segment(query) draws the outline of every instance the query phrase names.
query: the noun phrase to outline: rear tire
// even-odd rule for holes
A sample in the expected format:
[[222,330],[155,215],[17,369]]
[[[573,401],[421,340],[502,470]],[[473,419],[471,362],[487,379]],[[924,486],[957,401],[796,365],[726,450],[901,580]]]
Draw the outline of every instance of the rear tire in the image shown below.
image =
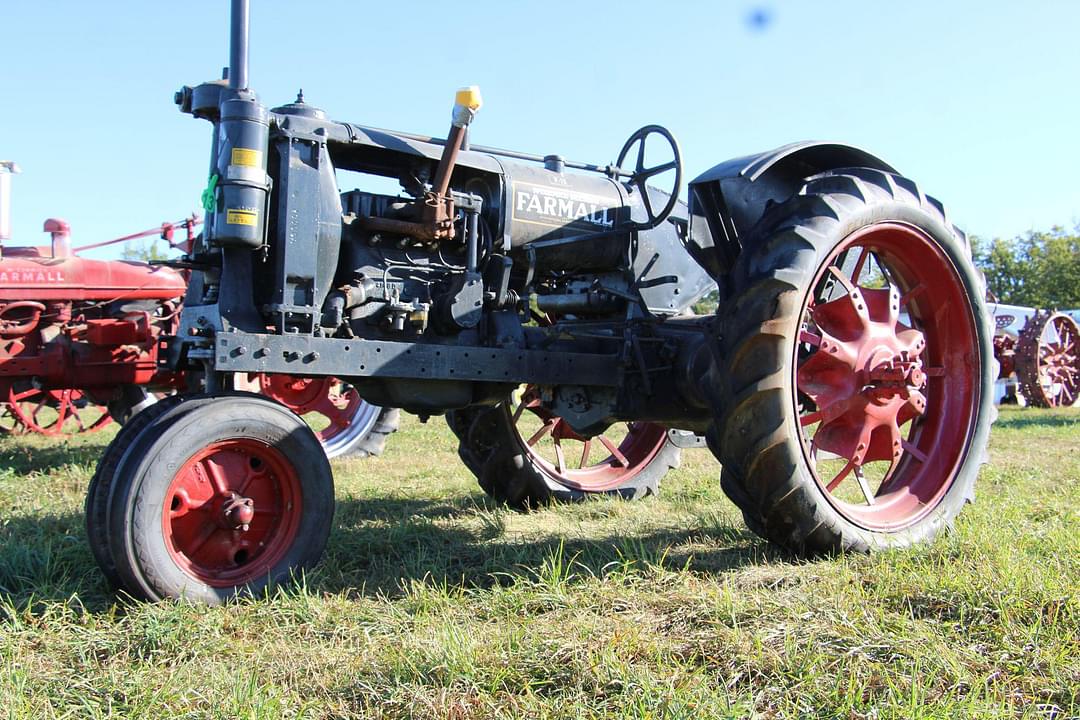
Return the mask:
[[142,427],[130,441],[114,473],[105,521],[109,552],[122,588],[135,597],[151,600],[179,598],[216,604],[237,596],[257,594],[315,565],[325,548],[334,508],[333,482],[328,462],[312,430],[289,410],[265,398],[243,393],[191,397],[176,411],[163,413]]
[[362,458],[373,456],[379,456],[383,453],[390,436],[398,430],[400,425],[400,409],[394,408],[381,407],[377,418],[366,434],[352,444],[341,455],[345,457]]
[[[596,438],[589,440],[597,443],[598,449],[581,445],[583,453],[560,455],[564,460],[562,469],[530,445],[515,423],[511,400],[492,407],[470,408],[447,413],[448,424],[459,440],[459,456],[477,478],[482,489],[495,500],[520,510],[530,509],[553,502],[574,502],[598,495],[613,495],[628,499],[638,499],[658,492],[661,479],[680,462],[680,450],[670,440],[664,427],[650,423],[632,423],[623,437],[616,439],[612,428],[607,432],[614,437],[610,442],[619,452],[620,458]],[[606,456],[592,464],[591,458]]]
[[[770,210],[747,239],[732,274],[733,299],[719,309],[716,433],[710,443],[722,465],[722,485],[755,533],[798,553],[908,546],[929,540],[950,524],[973,493],[979,466],[985,462],[989,428],[995,416],[993,330],[984,301],[985,285],[963,234],[948,222],[941,205],[926,196],[908,179],[859,167],[811,177],[797,195]],[[877,491],[863,471],[874,464],[883,467]],[[877,261],[879,280],[860,280],[860,269],[867,271]],[[855,281],[838,280],[849,264]],[[834,477],[828,463],[844,465]]]

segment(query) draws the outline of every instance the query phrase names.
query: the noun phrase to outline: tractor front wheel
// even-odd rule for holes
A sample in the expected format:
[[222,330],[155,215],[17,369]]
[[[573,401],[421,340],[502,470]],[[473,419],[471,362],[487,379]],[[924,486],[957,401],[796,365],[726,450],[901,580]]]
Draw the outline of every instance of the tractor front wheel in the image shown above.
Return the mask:
[[113,461],[99,469],[99,493],[108,488],[106,513],[96,512],[88,519],[91,536],[105,535],[112,567],[104,567],[130,595],[151,600],[182,598],[215,604],[239,595],[256,594],[314,565],[320,558],[329,534],[334,504],[333,483],[329,464],[312,430],[291,411],[261,396],[239,393],[190,398],[156,415],[135,432],[117,436],[124,446],[105,456]]

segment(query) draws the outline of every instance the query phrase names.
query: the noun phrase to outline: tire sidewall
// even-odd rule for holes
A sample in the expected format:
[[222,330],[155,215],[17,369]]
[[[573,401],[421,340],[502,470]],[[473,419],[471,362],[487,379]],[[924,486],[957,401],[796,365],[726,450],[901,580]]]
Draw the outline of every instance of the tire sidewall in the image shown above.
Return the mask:
[[117,587],[122,583],[117,571],[109,541],[108,524],[108,504],[111,490],[115,483],[116,476],[133,441],[145,427],[180,405],[182,399],[178,396],[173,396],[151,406],[142,411],[121,427],[119,431],[107,447],[99,462],[88,488],[84,514],[89,545],[96,561],[110,586]]

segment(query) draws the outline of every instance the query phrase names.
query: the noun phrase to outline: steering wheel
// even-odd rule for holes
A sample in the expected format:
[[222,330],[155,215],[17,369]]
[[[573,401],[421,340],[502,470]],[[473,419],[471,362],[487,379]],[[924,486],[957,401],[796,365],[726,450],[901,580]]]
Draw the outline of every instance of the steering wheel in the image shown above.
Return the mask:
[[[622,172],[631,175],[626,184],[640,192],[647,218],[645,222],[632,224],[632,229],[643,230],[651,229],[662,223],[672,212],[677,202],[682,179],[682,168],[681,153],[677,142],[672,133],[660,125],[647,125],[634,132],[626,142],[619,155],[616,165]],[[648,179],[674,171],[674,179],[668,201],[659,212],[655,212],[646,187]],[[648,166],[646,162],[646,142],[649,136],[655,134],[660,136],[669,144],[673,159],[665,163]],[[637,144],[636,163],[632,169],[626,169],[623,164],[633,149]]]

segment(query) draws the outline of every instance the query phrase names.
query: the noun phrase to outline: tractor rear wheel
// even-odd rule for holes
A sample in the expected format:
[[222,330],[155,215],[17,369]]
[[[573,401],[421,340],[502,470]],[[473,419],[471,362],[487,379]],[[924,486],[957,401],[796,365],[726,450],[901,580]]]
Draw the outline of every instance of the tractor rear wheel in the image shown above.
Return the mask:
[[1075,404],[1080,396],[1080,328],[1072,318],[1062,313],[1036,312],[1022,328],[1014,353],[1015,367],[1023,395],[1030,406],[1047,408],[1066,407]]
[[383,408],[366,402],[351,385],[333,377],[305,377],[281,374],[250,373],[233,377],[234,389],[257,392],[273,399],[288,407],[312,426],[324,449],[328,458],[347,456],[362,458],[381,455],[390,435],[397,430],[400,423],[400,410],[396,408]]
[[657,493],[661,478],[680,463],[680,450],[670,441],[666,428],[658,424],[639,422],[616,424],[596,437],[583,437],[574,432],[564,420],[545,411],[531,386],[494,407],[472,408],[447,413],[448,423],[459,440],[459,455],[489,496],[516,509],[528,509],[556,501],[578,501],[594,495],[616,495],[629,500]]
[[4,414],[0,422],[0,429],[16,433],[26,433],[53,436],[69,436],[100,431],[112,421],[105,407],[98,405],[78,389],[60,389],[42,390],[26,384],[19,387],[12,386],[5,401]]
[[195,397],[158,415],[125,440],[126,448],[111,477],[105,526],[109,552],[121,587],[133,596],[146,599],[182,598],[215,604],[239,595],[256,594],[314,565],[322,554],[330,529],[334,504],[333,483],[329,464],[312,430],[291,411],[263,397],[242,393]]
[[946,219],[942,206],[903,177],[858,167],[815,176],[791,199],[770,209],[751,234],[733,272],[734,298],[720,309],[717,416],[711,443],[722,465],[722,487],[743,512],[751,530],[798,553],[908,546],[928,540],[952,522],[972,493],[979,466],[985,461],[989,427],[995,417],[993,331],[984,301],[985,286],[963,234]]

